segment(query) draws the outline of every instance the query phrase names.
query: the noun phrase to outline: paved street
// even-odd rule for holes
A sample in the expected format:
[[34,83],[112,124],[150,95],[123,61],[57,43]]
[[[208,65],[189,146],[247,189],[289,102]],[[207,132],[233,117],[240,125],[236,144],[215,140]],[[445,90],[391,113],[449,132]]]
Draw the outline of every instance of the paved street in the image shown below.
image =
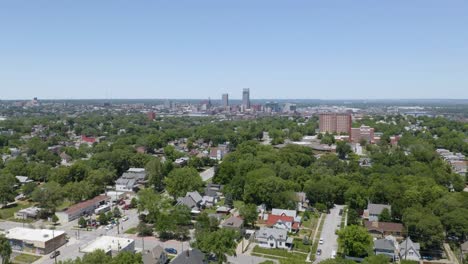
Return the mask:
[[317,247],[322,250],[322,254],[319,256],[317,256],[315,263],[331,258],[332,252],[337,251],[338,247],[337,238],[339,237],[335,233],[336,230],[340,228],[341,220],[342,217],[339,214],[340,209],[345,207],[341,205],[335,205],[334,209],[331,209],[329,214],[327,214],[325,220],[322,232],[320,237],[323,238],[324,242],[323,244]]

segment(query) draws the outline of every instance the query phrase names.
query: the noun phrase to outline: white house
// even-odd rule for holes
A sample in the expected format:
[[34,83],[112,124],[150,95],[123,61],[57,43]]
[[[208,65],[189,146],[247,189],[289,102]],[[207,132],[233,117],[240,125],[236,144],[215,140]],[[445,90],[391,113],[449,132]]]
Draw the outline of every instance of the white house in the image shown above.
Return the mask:
[[275,248],[290,249],[293,243],[293,238],[287,236],[287,231],[282,229],[270,228],[263,227],[259,229],[261,230],[256,231],[255,236],[257,242],[260,247],[267,248]]

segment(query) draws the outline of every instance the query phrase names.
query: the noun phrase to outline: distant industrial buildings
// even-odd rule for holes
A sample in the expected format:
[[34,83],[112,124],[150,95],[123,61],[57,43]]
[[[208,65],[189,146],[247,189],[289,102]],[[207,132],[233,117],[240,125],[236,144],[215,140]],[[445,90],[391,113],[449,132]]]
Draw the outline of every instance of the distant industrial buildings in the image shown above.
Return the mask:
[[319,129],[322,134],[327,132],[331,134],[335,133],[338,134],[345,134],[351,135],[351,129],[352,121],[351,114],[347,113],[323,113],[319,115]]

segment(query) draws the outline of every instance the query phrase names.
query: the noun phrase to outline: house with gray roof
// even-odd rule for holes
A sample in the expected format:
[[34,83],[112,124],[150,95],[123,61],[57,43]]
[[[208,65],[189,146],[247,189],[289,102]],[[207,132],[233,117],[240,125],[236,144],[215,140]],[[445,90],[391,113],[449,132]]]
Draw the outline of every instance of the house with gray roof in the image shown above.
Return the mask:
[[150,250],[147,251],[142,254],[142,258],[143,264],[166,264],[169,260],[167,255],[163,248],[159,245]]
[[259,246],[265,248],[277,248],[290,249],[293,243],[293,238],[287,236],[287,230],[272,228],[262,227],[257,231],[255,233],[255,238]]
[[227,219],[221,224],[222,228],[232,229],[237,231],[242,235],[244,232],[244,221],[241,217],[233,215]]
[[120,178],[116,180],[116,191],[130,192],[134,192],[134,191],[138,184],[145,182],[146,172],[144,168],[130,168],[127,172],[123,173],[121,177]]
[[194,213],[199,213],[202,206],[203,198],[197,191],[193,192],[187,192],[187,193],[185,197],[179,197],[177,200],[177,205],[184,205],[190,208],[193,214]]
[[183,252],[180,254],[169,263],[174,264],[207,264],[208,262],[209,261],[205,260],[206,258],[204,253],[197,249],[191,249],[193,250],[188,250]]
[[388,256],[391,260],[395,260],[397,256],[395,242],[389,239],[376,239],[378,240],[374,240],[374,251],[376,255],[383,255]]
[[375,204],[369,203],[367,208],[368,209],[364,210],[363,217],[364,219],[368,219],[370,221],[379,221],[379,217],[383,210],[386,209],[388,209],[390,213],[391,211],[391,207],[390,205],[380,204]]
[[409,260],[418,261],[421,259],[420,249],[420,245],[419,243],[415,243],[408,237],[407,239],[400,243],[400,258],[403,259]]

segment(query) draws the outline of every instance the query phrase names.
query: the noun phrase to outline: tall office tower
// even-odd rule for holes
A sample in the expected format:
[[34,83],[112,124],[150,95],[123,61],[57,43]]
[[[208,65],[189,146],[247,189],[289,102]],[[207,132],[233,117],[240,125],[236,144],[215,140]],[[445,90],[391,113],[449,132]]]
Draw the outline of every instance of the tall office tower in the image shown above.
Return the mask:
[[351,129],[352,121],[351,114],[345,113],[324,113],[319,115],[319,129],[321,133],[326,133],[324,132],[333,133],[345,133],[349,134],[351,133]]
[[229,106],[229,101],[228,94],[226,93],[224,94],[222,94],[222,105],[225,109],[226,108]]
[[242,105],[244,109],[250,109],[250,93],[249,88],[244,88],[243,91],[242,101]]

